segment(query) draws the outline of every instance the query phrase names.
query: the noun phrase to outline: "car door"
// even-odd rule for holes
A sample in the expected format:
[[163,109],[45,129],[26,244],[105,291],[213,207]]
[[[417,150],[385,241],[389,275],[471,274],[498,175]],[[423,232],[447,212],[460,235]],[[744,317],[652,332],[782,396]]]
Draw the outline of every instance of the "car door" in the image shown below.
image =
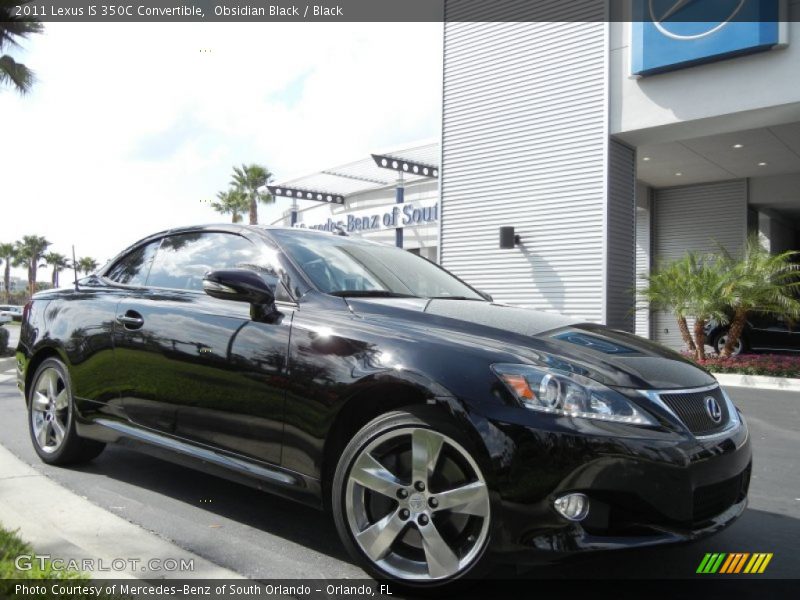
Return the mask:
[[115,410],[115,403],[118,398],[115,382],[108,372],[108,367],[113,363],[113,345],[112,340],[115,310],[119,297],[102,286],[96,286],[91,282],[81,284],[79,290],[48,303],[45,308],[45,319],[49,326],[48,336],[61,341],[70,367],[72,390],[79,412],[88,419],[97,411],[104,413]]
[[108,269],[102,277],[91,276],[82,280],[74,293],[49,304],[47,308],[47,318],[53,327],[52,338],[64,340],[64,349],[69,360],[73,391],[78,409],[84,417],[90,418],[98,414],[109,417],[124,418],[124,412],[121,407],[118,378],[115,373],[114,337],[116,309],[121,299],[132,289],[144,282],[157,245],[153,243],[144,243],[128,252]]
[[118,322],[115,332],[115,352],[125,414],[134,423],[160,432],[267,462],[278,463],[280,459],[285,391],[284,376],[294,305],[285,297],[278,303],[280,315],[274,322],[260,322],[252,318],[249,304],[209,297],[202,290],[202,275],[211,270],[248,266],[274,271],[274,251],[261,239],[252,240],[234,233],[221,231],[195,231],[166,236],[161,241],[144,288],[126,297],[117,307]]
[[786,320],[787,330],[787,344],[782,348],[792,352],[800,352],[800,321],[796,320]]
[[798,342],[798,336],[793,334],[792,330],[788,321],[783,318],[772,315],[756,314],[749,319],[750,328],[749,337],[749,344],[753,349],[762,350],[792,350]]

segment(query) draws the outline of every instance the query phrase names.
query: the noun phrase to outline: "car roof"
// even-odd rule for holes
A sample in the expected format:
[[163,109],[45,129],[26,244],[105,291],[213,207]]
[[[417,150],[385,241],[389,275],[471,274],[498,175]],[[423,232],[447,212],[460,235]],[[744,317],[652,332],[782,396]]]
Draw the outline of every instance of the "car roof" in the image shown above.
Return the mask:
[[319,230],[304,228],[226,223],[209,223],[205,224],[181,226],[159,231],[140,239],[121,250],[97,272],[104,273],[121,259],[135,248],[165,236],[199,232],[227,232],[234,233],[253,232],[264,237],[271,231],[306,233],[317,235],[334,235],[333,233]]
[[[157,232],[139,240],[121,252],[114,260],[131,249],[141,244],[164,236],[206,231],[223,231],[235,233],[240,233],[246,231],[262,234],[271,232],[294,233],[301,235],[306,234],[324,236],[336,235],[338,233],[302,227],[295,227],[223,223],[206,224],[176,227]],[[376,243],[369,240],[365,240],[354,236],[351,240],[369,243]]]

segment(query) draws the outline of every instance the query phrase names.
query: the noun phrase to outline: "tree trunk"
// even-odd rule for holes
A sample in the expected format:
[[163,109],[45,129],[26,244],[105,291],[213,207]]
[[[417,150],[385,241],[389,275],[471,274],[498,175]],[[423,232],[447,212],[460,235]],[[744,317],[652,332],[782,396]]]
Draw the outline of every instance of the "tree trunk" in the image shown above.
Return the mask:
[[734,317],[729,328],[726,344],[721,353],[721,358],[729,358],[732,354],[734,348],[741,337],[744,328],[746,324],[747,311],[740,308],[735,311]]
[[696,348],[688,327],[687,320],[682,316],[678,316],[677,320],[680,333],[684,342],[688,348],[692,353],[696,353]]
[[706,339],[705,330],[706,321],[702,319],[696,319],[694,326],[694,340],[696,348],[695,353],[695,359],[704,361],[706,359],[705,348],[705,343]]
[[7,305],[9,303],[10,293],[10,257],[7,257],[6,262],[4,276],[4,286],[5,296],[4,301]]
[[36,269],[35,260],[29,265],[28,272],[28,277],[29,299],[35,293],[36,281]]
[[257,198],[255,194],[252,194],[251,196],[249,212],[249,223],[252,225],[258,225],[258,214]]
[[56,267],[53,268],[52,280],[52,284],[53,288],[57,288],[58,286],[58,271]]

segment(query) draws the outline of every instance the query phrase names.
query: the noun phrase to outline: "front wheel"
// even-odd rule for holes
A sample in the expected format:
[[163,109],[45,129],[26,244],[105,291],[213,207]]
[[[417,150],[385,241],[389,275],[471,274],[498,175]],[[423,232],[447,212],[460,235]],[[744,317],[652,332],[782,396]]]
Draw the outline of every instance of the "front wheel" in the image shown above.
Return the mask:
[[[715,350],[719,356],[722,352],[728,340],[728,332],[726,331],[717,337],[714,344]],[[744,352],[745,346],[743,339],[740,337],[733,348],[732,352],[732,356],[738,355]]]
[[394,412],[379,417],[360,430],[348,445],[339,462],[333,482],[333,508],[337,529],[346,547],[376,578],[393,580],[411,587],[432,587],[474,574],[486,566],[492,514],[489,488],[468,439],[448,422],[436,417],[418,417],[406,412]]
[[102,443],[82,438],[77,435],[75,428],[75,415],[74,404],[68,371],[64,363],[55,358],[49,358],[41,363],[35,373],[28,391],[28,410],[29,432],[36,452],[43,462],[54,465],[64,465],[88,461],[100,454],[104,447]]

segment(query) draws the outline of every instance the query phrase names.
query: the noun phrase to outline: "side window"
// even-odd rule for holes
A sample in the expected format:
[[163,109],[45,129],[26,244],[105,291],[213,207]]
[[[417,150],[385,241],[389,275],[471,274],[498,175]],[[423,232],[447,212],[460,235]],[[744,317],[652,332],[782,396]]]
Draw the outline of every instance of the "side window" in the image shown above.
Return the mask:
[[155,258],[147,282],[148,287],[202,291],[202,280],[205,273],[212,270],[240,267],[249,262],[253,252],[253,244],[243,237],[233,234],[210,232],[196,232],[170,236],[163,239]]
[[[248,268],[258,272],[265,272],[281,277],[283,270],[279,264],[277,250],[265,244],[261,245],[254,244],[245,238],[235,234],[216,232],[197,232],[171,236],[164,238],[153,262],[147,282],[148,287],[202,291],[202,278],[209,271],[230,268]],[[275,294],[277,300],[290,300],[282,285]]]
[[139,247],[128,254],[118,261],[105,276],[116,283],[135,286],[144,286],[157,249],[161,241],[159,240]]

